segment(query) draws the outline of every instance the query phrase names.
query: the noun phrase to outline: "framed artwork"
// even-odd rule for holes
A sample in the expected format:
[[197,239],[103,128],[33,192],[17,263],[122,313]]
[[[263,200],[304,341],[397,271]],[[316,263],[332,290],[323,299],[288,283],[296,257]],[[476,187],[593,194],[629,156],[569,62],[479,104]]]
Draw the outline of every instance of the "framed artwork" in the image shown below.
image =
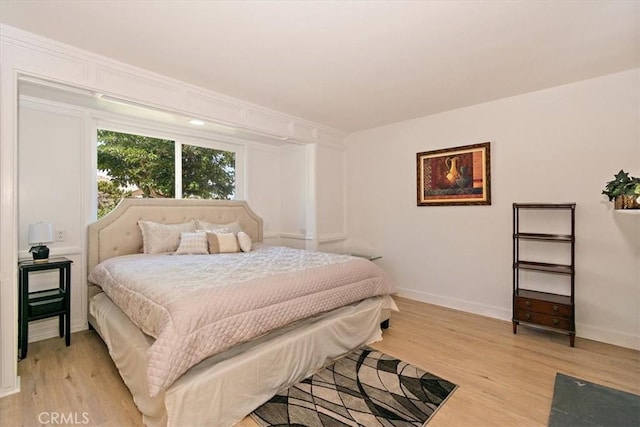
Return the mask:
[[490,178],[490,142],[436,150],[417,153],[417,206],[457,205],[491,205]]

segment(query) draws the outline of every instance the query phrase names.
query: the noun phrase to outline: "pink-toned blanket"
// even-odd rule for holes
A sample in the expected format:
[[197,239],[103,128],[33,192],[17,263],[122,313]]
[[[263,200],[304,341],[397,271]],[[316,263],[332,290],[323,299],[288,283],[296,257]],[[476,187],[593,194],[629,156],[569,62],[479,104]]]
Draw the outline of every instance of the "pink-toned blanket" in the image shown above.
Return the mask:
[[157,339],[147,351],[147,379],[151,396],[155,396],[168,387],[187,370],[207,357],[296,321],[374,296],[391,294],[396,290],[387,275],[372,262],[350,256],[300,250],[282,247],[262,246],[247,253],[204,255],[131,255],[112,258],[101,263],[90,273],[89,280],[102,287],[105,293],[147,334]]

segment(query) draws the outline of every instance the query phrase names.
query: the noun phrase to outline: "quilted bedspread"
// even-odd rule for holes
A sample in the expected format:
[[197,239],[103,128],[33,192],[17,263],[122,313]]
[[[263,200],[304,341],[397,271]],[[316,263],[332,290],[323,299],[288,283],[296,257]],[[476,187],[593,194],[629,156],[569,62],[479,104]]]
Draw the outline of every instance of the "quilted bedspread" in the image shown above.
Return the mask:
[[147,352],[147,379],[151,397],[158,395],[190,368],[207,357],[296,321],[374,296],[391,294],[396,290],[387,275],[372,262],[351,256],[262,245],[247,253],[204,255],[131,255],[112,258],[101,263],[90,273],[89,280],[98,285],[130,318],[141,330],[156,339]]

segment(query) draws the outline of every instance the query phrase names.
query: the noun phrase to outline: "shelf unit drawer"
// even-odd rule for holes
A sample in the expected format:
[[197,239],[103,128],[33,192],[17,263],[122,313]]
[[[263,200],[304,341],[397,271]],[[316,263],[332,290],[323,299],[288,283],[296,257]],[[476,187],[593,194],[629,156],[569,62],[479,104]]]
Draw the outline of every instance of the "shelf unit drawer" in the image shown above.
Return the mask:
[[515,305],[517,309],[538,313],[561,317],[570,318],[573,314],[573,308],[569,305],[527,298],[519,297],[515,296]]
[[571,324],[570,319],[538,313],[521,310],[516,310],[516,320],[522,321],[533,324],[536,324],[548,327],[565,330],[567,331],[571,331]]

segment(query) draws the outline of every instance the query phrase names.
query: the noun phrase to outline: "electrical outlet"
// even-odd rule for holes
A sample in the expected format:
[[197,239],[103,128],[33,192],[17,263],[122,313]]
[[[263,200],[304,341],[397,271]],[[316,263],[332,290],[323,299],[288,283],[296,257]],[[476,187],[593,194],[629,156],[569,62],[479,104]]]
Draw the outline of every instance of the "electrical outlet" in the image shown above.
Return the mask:
[[66,240],[66,230],[55,230],[55,241],[57,242],[61,242]]

